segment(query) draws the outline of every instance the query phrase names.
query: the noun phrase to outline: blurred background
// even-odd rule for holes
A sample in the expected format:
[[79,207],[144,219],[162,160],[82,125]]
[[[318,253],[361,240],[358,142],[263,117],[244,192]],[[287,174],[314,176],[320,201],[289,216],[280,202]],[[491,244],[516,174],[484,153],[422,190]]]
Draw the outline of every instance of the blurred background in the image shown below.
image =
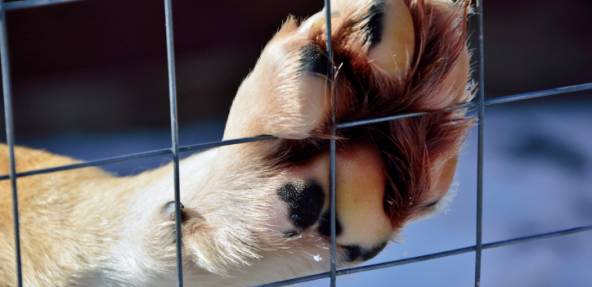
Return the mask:
[[[6,12],[12,81],[16,143],[87,160],[170,147],[170,124],[163,1],[131,0],[89,0],[59,5]],[[485,136],[484,243],[592,224],[592,90],[486,108]],[[275,0],[240,1],[224,0],[212,1],[174,0],[173,10],[180,136],[181,145],[220,140],[232,99],[241,81],[254,65],[260,52],[288,14],[303,18],[322,10],[322,0],[279,1]],[[498,0],[484,2],[485,66],[485,97],[489,98],[592,82],[592,2],[588,0]],[[484,251],[482,286],[592,286],[592,232]],[[406,239],[403,244],[392,244],[369,264],[475,245],[476,133],[474,129],[463,153],[457,174],[458,194],[447,213],[409,226],[404,232]],[[471,286],[474,274],[474,253],[343,277],[338,286]],[[169,162],[170,158],[160,157],[103,166],[109,171],[122,176],[139,173]],[[470,19],[471,47],[477,54],[477,16]],[[322,279],[307,286],[327,286]]]

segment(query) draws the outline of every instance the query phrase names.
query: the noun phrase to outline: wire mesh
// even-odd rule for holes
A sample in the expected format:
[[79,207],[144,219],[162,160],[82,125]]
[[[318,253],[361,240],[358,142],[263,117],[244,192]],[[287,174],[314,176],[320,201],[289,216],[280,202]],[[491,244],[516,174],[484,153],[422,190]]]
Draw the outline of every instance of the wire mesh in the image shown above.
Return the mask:
[[3,3],[3,8],[5,11],[10,10],[22,9],[27,8],[37,7],[51,5],[64,3],[82,1],[80,0],[27,0],[23,1],[19,1],[6,3]]
[[20,243],[20,229],[18,203],[17,181],[14,152],[14,131],[12,117],[11,85],[9,69],[9,63],[7,37],[6,20],[4,6],[4,2],[0,0],[0,50],[1,66],[3,89],[3,95],[5,111],[5,115],[7,142],[9,157],[9,166],[12,194],[13,216],[13,220],[15,239],[15,249],[17,280],[17,286],[22,286],[21,252]]
[[482,0],[477,0],[476,3],[478,10],[478,31],[479,42],[478,65],[479,69],[478,92],[478,145],[477,180],[477,200],[476,205],[477,209],[476,220],[476,234],[475,257],[475,275],[474,277],[475,287],[479,287],[481,279],[482,236],[483,216],[483,191],[484,141],[484,127],[485,117],[484,110],[485,106],[484,101],[484,72],[483,21],[483,9]]
[[173,156],[174,170],[173,174],[174,180],[174,194],[175,216],[175,223],[177,275],[177,286],[182,287],[183,285],[182,247],[181,209],[180,194],[179,161],[179,139],[177,115],[176,85],[175,68],[174,45],[172,11],[172,5],[171,0],[164,0],[165,12],[166,34],[167,60],[169,87],[170,108],[171,128],[172,146],[171,151]]
[[[335,94],[331,91],[332,113],[331,119],[333,128],[331,130],[332,139],[330,141],[330,286],[335,287],[336,285],[337,270],[336,263],[336,184],[335,186],[336,178],[336,143],[335,139],[336,131],[336,119],[335,115],[336,99]],[[330,79],[333,80],[335,68],[333,64],[332,41],[331,11],[330,0],[325,0],[325,14],[327,46],[327,53],[330,64],[328,67],[328,74]]]
[[[181,246],[179,160],[179,153],[197,151],[211,148],[277,138],[273,136],[260,136],[213,142],[179,147],[177,116],[174,52],[171,0],[165,0],[165,16],[170,108],[172,147],[168,148],[107,158],[69,165],[17,173],[15,168],[14,151],[14,134],[12,114],[11,92],[5,15],[5,11],[79,1],[81,0],[29,0],[5,3],[0,0],[0,54],[6,124],[7,143],[9,155],[10,174],[0,176],[0,180],[10,179],[12,189],[15,238],[15,253],[17,280],[18,287],[22,286],[22,278],[18,208],[17,178],[33,175],[64,171],[92,166],[96,166],[164,155],[172,155],[174,161],[175,221],[176,228],[177,270],[178,286],[183,286]],[[476,245],[415,257],[359,267],[336,270],[335,251],[335,141],[331,144],[331,268],[329,272],[261,285],[261,287],[282,286],[331,277],[331,286],[336,286],[336,276],[363,272],[441,258],[475,251],[475,286],[480,286],[481,260],[481,251],[483,250],[588,231],[592,231],[592,225],[482,244],[483,164],[483,152],[484,108],[488,105],[494,105],[586,90],[592,90],[592,83],[571,86],[531,92],[484,100],[483,2],[478,0],[477,4],[479,23],[479,90],[478,101],[459,106],[453,109],[470,108],[477,108],[479,122],[477,184],[477,214]],[[378,118],[335,124],[333,130],[371,124],[425,115],[425,113],[407,113]],[[331,33],[330,0],[325,0],[325,5],[327,32],[327,53],[332,60],[331,41]],[[333,124],[335,119],[333,113]]]

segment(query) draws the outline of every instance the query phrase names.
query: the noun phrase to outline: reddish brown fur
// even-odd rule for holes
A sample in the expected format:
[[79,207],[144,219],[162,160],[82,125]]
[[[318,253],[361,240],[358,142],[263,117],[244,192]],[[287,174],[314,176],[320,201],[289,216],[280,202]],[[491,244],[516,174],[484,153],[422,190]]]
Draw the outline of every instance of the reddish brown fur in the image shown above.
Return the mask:
[[[447,74],[451,72],[465,46],[466,38],[466,20],[469,9],[469,3],[454,6],[446,3],[405,0],[413,17],[416,36],[415,52],[410,71],[397,79],[373,67],[365,53],[368,49],[367,39],[349,32],[360,22],[354,21],[338,23],[332,38],[333,43],[334,65],[338,68],[332,86],[336,104],[336,123],[340,123],[405,113],[426,112],[431,114],[337,131],[340,144],[362,138],[370,138],[382,153],[386,163],[389,182],[386,193],[385,209],[391,217],[394,231],[400,228],[408,221],[410,216],[424,213],[424,206],[415,203],[425,202],[424,193],[429,191],[433,182],[430,171],[436,161],[455,156],[464,141],[473,121],[465,116],[465,110],[450,111],[446,109],[457,106],[450,95],[437,94]],[[282,158],[285,164],[308,160],[318,152],[326,148],[326,139],[330,138],[330,122],[327,118],[326,123],[313,132],[314,137],[305,141],[284,140],[273,156]],[[321,33],[315,37],[315,44],[326,50],[326,35]],[[433,101],[446,102],[446,98],[451,98],[445,107],[438,109],[429,109]],[[465,102],[472,96],[466,95]]]

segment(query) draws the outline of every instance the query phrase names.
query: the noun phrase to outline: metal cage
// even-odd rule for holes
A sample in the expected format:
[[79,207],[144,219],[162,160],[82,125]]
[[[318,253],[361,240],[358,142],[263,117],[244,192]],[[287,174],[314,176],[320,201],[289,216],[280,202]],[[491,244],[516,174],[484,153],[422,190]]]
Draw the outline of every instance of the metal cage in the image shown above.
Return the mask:
[[[3,94],[5,109],[7,144],[9,151],[10,174],[0,176],[0,180],[10,180],[12,187],[17,275],[17,286],[23,286],[22,279],[18,209],[17,179],[21,177],[114,163],[164,155],[172,155],[174,164],[174,176],[176,235],[178,286],[183,286],[181,251],[181,235],[179,199],[179,153],[202,150],[210,148],[256,141],[273,139],[273,136],[265,136],[245,138],[184,146],[179,146],[177,116],[174,49],[171,0],[164,0],[170,107],[172,146],[168,148],[95,160],[63,166],[17,173],[15,169],[14,148],[14,134],[12,116],[11,91],[7,44],[5,11],[78,1],[80,0],[27,0],[5,3],[0,0],[0,48]],[[482,0],[476,0],[479,24],[478,29],[479,42],[478,65],[479,76],[478,89],[478,99],[456,108],[476,108],[478,112],[478,141],[476,223],[476,234],[475,245],[411,258],[340,270],[336,270],[335,248],[335,140],[331,141],[330,147],[331,169],[331,268],[329,272],[262,285],[268,287],[295,284],[330,277],[330,286],[336,286],[336,276],[391,267],[471,252],[475,252],[475,286],[479,287],[481,279],[481,258],[482,250],[582,232],[592,230],[592,226],[586,226],[487,243],[482,243],[483,169],[483,141],[485,113],[485,106],[507,103],[529,99],[592,89],[592,83],[558,88],[484,100],[483,13]],[[424,113],[411,113],[345,123],[335,125],[337,129],[401,119],[424,115]],[[327,34],[331,35],[330,1],[325,0],[325,7],[327,23]],[[331,44],[331,37],[327,37],[328,55],[332,59]]]

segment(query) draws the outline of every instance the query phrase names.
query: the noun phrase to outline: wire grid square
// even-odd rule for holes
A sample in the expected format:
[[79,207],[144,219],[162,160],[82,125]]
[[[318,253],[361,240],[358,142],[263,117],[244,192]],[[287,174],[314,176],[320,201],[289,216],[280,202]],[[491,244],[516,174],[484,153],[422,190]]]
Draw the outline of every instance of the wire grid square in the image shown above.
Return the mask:
[[[216,147],[263,140],[274,139],[272,135],[237,139],[185,146],[179,146],[177,117],[174,48],[171,0],[164,0],[165,14],[168,72],[169,70],[169,88],[172,146],[169,148],[102,159],[64,166],[16,173],[14,155],[14,131],[12,117],[11,93],[5,15],[5,11],[79,1],[81,0],[28,0],[5,3],[0,0],[0,50],[7,137],[9,156],[10,174],[0,176],[0,180],[10,180],[13,192],[13,209],[14,215],[16,260],[17,264],[17,284],[22,287],[22,276],[20,252],[20,238],[18,216],[18,200],[16,184],[17,178],[21,177],[113,163],[164,155],[173,155],[175,191],[177,242],[178,286],[183,286],[181,254],[181,238],[179,198],[179,153],[195,151]],[[484,100],[483,23],[483,6],[481,0],[476,1],[479,20],[479,54],[478,58],[479,70],[479,92],[478,101],[465,104],[456,108],[477,108],[478,112],[479,133],[478,140],[476,245],[468,247],[444,251],[411,258],[340,270],[336,270],[335,261],[335,192],[334,188],[335,142],[331,143],[331,218],[331,239],[332,247],[331,272],[324,273],[267,284],[260,286],[282,286],[331,277],[331,286],[336,286],[336,276],[356,273],[402,265],[471,252],[475,251],[475,286],[480,286],[481,256],[482,249],[488,249],[592,230],[592,226],[586,226],[494,242],[482,244],[483,164],[483,137],[484,109],[486,105],[500,104],[529,99],[592,89],[592,83],[558,88]],[[424,113],[411,113],[334,125],[338,129],[424,115]],[[327,26],[328,34],[331,34],[330,0],[325,0]],[[331,59],[331,38],[328,37],[328,54]]]

